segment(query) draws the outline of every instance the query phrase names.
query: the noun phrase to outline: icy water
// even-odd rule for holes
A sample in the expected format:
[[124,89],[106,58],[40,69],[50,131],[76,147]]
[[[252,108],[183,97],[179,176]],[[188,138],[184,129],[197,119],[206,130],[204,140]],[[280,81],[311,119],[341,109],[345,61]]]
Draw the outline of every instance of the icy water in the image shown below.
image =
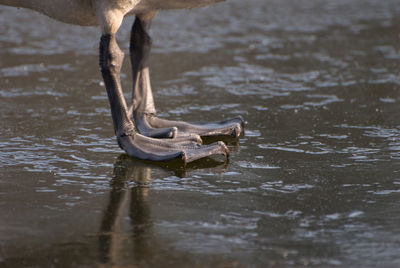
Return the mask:
[[[106,94],[98,69],[98,29],[64,25],[30,11],[0,7],[0,267],[268,267],[292,266],[345,267],[400,267],[400,6],[397,0],[298,0],[254,0],[250,1],[232,0],[198,10],[163,12],[154,20],[152,32],[154,47],[151,60],[152,82],[160,116],[191,121],[214,120],[243,115],[247,122],[246,133],[239,141],[226,140],[232,152],[228,163],[219,158],[204,159],[184,168],[177,162],[162,164],[144,162],[127,157],[116,144]],[[128,35],[133,18],[127,18],[118,36],[122,48],[128,53]],[[121,78],[128,97],[130,87],[130,70],[127,61]]]

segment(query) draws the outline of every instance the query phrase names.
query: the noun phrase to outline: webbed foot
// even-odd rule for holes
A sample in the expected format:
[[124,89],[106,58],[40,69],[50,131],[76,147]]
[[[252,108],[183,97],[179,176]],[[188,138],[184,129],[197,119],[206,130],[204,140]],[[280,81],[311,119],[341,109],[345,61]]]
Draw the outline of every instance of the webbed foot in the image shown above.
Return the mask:
[[206,157],[213,155],[223,155],[228,158],[229,154],[229,150],[223,142],[218,142],[208,145],[202,145],[193,140],[157,139],[150,138],[137,133],[134,133],[130,135],[118,136],[118,145],[130,156],[145,160],[160,161],[168,161],[177,158],[181,158],[184,164]]
[[226,135],[238,138],[244,130],[244,121],[241,116],[234,118],[216,122],[208,123],[190,123],[179,121],[161,119],[156,116],[156,110],[150,80],[149,62],[148,62],[151,46],[151,39],[148,33],[152,17],[149,15],[142,14],[137,16],[131,30],[130,51],[130,56],[132,68],[133,86],[130,111],[132,114],[132,118],[136,128],[140,133],[146,136],[156,138],[170,138],[183,137],[194,134],[202,136],[221,136]]
[[[199,135],[193,134],[172,139],[156,139],[147,137],[139,134],[136,130],[124,98],[121,86],[120,77],[120,72],[124,54],[120,49],[116,41],[115,33],[103,34],[100,40],[100,62],[101,71],[105,84],[111,109],[111,114],[114,126],[114,131],[117,137],[118,144],[130,156],[145,160],[160,161],[167,161],[179,157],[182,159],[185,164],[204,157],[219,154],[228,157],[229,151],[223,142],[219,142],[208,145],[201,145],[201,140]],[[102,18],[106,21],[110,20]]]
[[134,113],[133,117],[136,127],[140,133],[146,136],[157,138],[168,138],[183,137],[195,134],[202,136],[230,136],[237,139],[243,132],[245,123],[242,117],[240,116],[230,119],[214,122],[207,123],[205,122],[189,123],[181,121],[168,120],[160,118],[153,114],[138,113]]

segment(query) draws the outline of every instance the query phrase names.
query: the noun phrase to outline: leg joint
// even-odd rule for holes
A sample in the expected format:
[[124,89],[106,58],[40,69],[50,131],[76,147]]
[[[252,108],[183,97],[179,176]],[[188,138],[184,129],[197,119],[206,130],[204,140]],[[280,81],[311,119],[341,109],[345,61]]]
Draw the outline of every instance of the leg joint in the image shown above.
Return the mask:
[[99,64],[102,71],[115,71],[119,72],[122,66],[124,55],[123,51],[119,47],[117,43],[114,35],[106,34],[101,36],[99,52],[100,55],[99,60]]
[[144,54],[148,54],[152,45],[152,40],[148,33],[147,32],[149,22],[147,22],[143,21],[137,17],[134,22],[133,27],[132,25],[131,37],[130,52],[138,52]]

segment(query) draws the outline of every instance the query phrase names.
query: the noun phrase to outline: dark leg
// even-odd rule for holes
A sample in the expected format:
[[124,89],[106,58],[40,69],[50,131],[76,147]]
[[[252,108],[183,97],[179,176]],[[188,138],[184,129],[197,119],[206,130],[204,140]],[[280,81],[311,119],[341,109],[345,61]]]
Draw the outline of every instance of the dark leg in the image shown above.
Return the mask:
[[125,100],[122,91],[120,80],[120,71],[124,55],[116,43],[115,33],[110,34],[103,34],[100,43],[100,63],[101,71],[105,84],[110,104],[115,133],[120,147],[127,152],[128,155],[142,159],[146,159],[156,161],[166,161],[177,157],[181,157],[185,163],[204,157],[216,154],[228,155],[229,151],[224,143],[220,142],[207,146],[200,145],[197,141],[192,139],[182,140],[169,139],[167,140],[159,140],[146,137],[136,132],[134,125],[129,115]]
[[131,32],[130,53],[132,66],[133,78],[134,83],[132,97],[132,113],[136,128],[144,135],[152,137],[157,137],[172,138],[177,136],[184,136],[194,133],[203,136],[209,136],[230,135],[236,138],[242,133],[244,126],[243,118],[239,117],[222,121],[210,123],[189,123],[178,121],[165,120],[157,117],[150,81],[148,61],[151,45],[151,40],[148,34],[152,17],[147,17],[142,15],[138,15],[135,20]]
[[142,20],[136,19],[132,27],[130,46],[130,56],[132,68],[133,83],[132,102],[133,117],[137,128],[140,133],[146,136],[157,138],[175,138],[177,134],[177,128],[175,127],[158,128],[158,129],[153,128],[139,115],[145,113],[154,114],[156,113],[150,82],[148,61],[151,45],[151,40],[149,36],[146,32],[146,29],[149,29],[152,16],[147,20]]

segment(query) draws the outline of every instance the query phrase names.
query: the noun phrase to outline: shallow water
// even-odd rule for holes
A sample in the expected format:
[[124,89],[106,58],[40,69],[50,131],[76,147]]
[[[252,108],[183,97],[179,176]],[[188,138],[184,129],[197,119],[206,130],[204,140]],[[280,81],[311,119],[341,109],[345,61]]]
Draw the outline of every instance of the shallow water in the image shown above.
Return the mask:
[[[163,12],[154,20],[152,32],[154,47],[151,62],[153,85],[159,114],[166,117],[195,121],[212,118],[219,119],[243,115],[247,121],[245,136],[238,141],[226,140],[232,152],[229,162],[223,163],[220,158],[200,160],[185,168],[175,162],[165,164],[144,162],[126,157],[116,144],[106,95],[97,65],[98,30],[61,24],[33,12],[1,7],[0,12],[0,177],[0,267],[77,267],[103,265],[150,267],[251,267],[284,266],[400,267],[400,120],[399,116],[400,63],[400,8],[398,1],[324,0],[258,0],[248,1],[232,0],[198,10]],[[127,18],[118,36],[122,48],[127,52],[131,19]],[[128,97],[130,84],[130,66],[124,66],[122,80]]]

